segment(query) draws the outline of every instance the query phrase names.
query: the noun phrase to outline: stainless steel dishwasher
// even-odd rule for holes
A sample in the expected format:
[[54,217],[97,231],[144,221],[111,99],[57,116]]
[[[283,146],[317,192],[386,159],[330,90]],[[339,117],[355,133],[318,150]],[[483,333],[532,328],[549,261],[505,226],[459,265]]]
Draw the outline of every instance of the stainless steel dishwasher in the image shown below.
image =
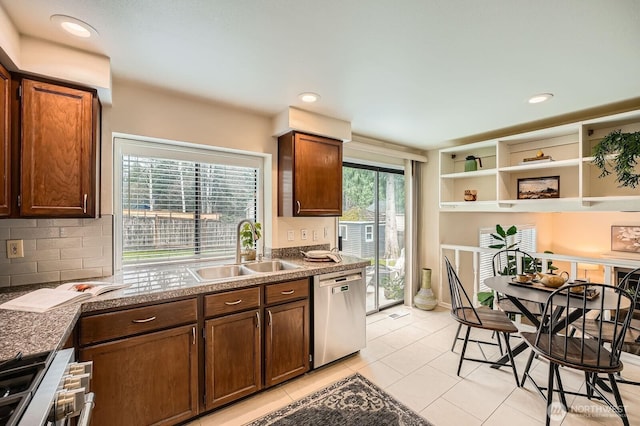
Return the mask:
[[315,276],[313,293],[314,303],[314,349],[313,364],[316,368],[358,351],[366,346],[366,299],[365,272],[364,268]]

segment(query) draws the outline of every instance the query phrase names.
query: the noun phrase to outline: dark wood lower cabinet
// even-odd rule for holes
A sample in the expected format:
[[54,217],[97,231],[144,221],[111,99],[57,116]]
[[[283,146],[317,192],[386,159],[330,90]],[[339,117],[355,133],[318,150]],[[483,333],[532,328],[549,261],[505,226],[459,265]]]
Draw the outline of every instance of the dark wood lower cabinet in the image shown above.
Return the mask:
[[279,305],[265,308],[265,319],[267,323],[265,327],[265,388],[277,384],[309,371],[309,342],[310,332],[309,299]]
[[261,389],[261,366],[262,362],[261,353],[261,339],[262,327],[259,309],[246,312],[229,315],[205,321],[205,361],[206,395],[205,402],[207,410],[227,403],[255,392]]
[[198,415],[198,341],[194,324],[81,348],[79,352],[79,359],[83,361],[91,360],[94,364],[94,376],[92,380],[92,391],[96,394],[95,405],[91,422],[92,426],[109,425],[166,425],[175,424]]
[[303,374],[309,370],[310,338],[309,279],[295,280],[206,295],[202,297],[131,307],[127,309],[84,315],[80,320],[77,332],[78,360],[94,362],[91,390],[96,394],[91,426],[114,425],[172,425],[184,422],[203,412],[212,410],[269,387]]

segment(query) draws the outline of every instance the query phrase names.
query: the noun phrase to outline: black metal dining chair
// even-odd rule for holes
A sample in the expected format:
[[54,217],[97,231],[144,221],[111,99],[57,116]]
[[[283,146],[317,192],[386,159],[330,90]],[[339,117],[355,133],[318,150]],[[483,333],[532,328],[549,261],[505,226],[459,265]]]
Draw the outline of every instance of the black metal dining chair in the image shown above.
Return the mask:
[[[580,287],[584,288],[584,284],[570,284],[559,288],[551,293],[543,311],[544,324],[535,332],[521,332],[522,337],[536,355],[549,361],[548,382],[546,388],[539,386],[529,374],[531,363],[531,355],[524,373],[523,382],[528,378],[547,402],[546,425],[550,424],[550,409],[554,392],[558,391],[563,408],[568,411],[565,394],[579,395],[602,400],[621,417],[625,426],[629,425],[625,409],[616,382],[614,375],[622,370],[623,365],[620,359],[621,350],[626,332],[632,317],[634,298],[624,289],[604,284],[591,284],[588,291],[576,292]],[[602,340],[592,338],[585,334],[571,334],[571,326],[580,326],[583,330],[587,319],[584,314],[590,310],[587,305],[592,306],[591,298],[595,301],[600,318],[605,316],[605,300],[618,308],[614,312],[611,340],[608,349]],[[560,366],[585,372],[586,394],[564,391],[559,371]],[[575,319],[575,315],[568,315],[570,308],[570,298],[579,297],[582,316],[572,324],[570,317]],[[598,378],[598,374],[606,374],[610,384],[610,389],[615,399],[615,406],[599,388],[603,382]],[[595,335],[602,336],[605,330],[601,321]],[[555,389],[554,378],[558,383]],[[545,397],[543,390],[548,391]]]
[[472,328],[487,330],[492,331],[503,335],[508,356],[510,362],[500,365],[512,367],[517,386],[520,386],[515,364],[509,341],[510,333],[518,333],[518,330],[503,311],[493,310],[485,307],[475,308],[467,294],[458,276],[447,257],[445,257],[445,261],[451,298],[451,314],[455,320],[459,323],[458,332],[462,326],[467,326],[466,331],[457,371],[457,375],[460,375],[460,371],[464,360],[492,364],[496,365],[496,361],[490,361],[486,359],[469,358],[465,356],[466,349],[469,341],[475,342],[481,344],[496,345],[495,343],[482,340],[470,339],[470,332]]
[[[514,276],[520,273],[533,273],[538,272],[537,260],[528,253],[519,249],[506,249],[495,253],[492,259],[493,272],[494,276],[503,275],[510,275]],[[507,297],[498,293],[496,296],[496,306],[507,314],[516,315],[524,315],[523,310]],[[534,302],[519,299],[518,302],[524,306],[528,312],[536,316],[542,315],[542,305]]]
[[[618,325],[614,321],[617,316],[612,316],[603,318],[599,316],[585,320],[584,325],[581,323],[574,325],[575,329],[603,342],[608,344],[612,344],[615,329]],[[618,287],[628,291],[632,296],[634,303],[634,307],[637,302],[638,294],[640,290],[640,268],[636,268],[624,276],[618,283]],[[624,338],[622,351],[630,347],[636,347],[640,345],[640,320],[632,318]],[[618,372],[615,376],[618,383],[640,386],[640,382],[624,379]]]

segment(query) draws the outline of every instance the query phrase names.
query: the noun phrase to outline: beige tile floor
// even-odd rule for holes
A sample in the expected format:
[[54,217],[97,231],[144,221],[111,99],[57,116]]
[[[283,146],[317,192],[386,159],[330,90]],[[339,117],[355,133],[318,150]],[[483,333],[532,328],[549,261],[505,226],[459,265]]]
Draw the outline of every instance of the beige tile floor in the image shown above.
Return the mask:
[[[437,426],[458,425],[505,425],[532,426],[544,424],[546,405],[529,381],[523,388],[517,388],[511,370],[507,368],[496,370],[484,364],[465,361],[459,378],[456,374],[460,343],[453,354],[450,349],[457,326],[445,308],[427,312],[403,306],[399,306],[367,317],[368,346],[354,356],[317,370],[191,422],[189,426],[212,426],[241,425],[269,413],[349,375],[358,372]],[[568,396],[572,411],[553,421],[551,425],[613,425],[622,424],[621,420],[600,403],[590,401],[585,398]],[[640,425],[640,386],[619,385],[627,409],[631,425]],[[565,389],[583,390],[582,374],[564,368],[561,372]],[[535,360],[532,374],[539,384],[546,383],[547,363]],[[640,380],[640,367],[626,362],[624,374],[629,378]],[[522,374],[529,350],[516,357],[518,373]],[[468,355],[481,356],[477,345],[469,344]],[[497,349],[483,349],[488,357],[497,356]],[[388,316],[394,312],[407,314],[396,319]],[[483,338],[482,331],[473,331],[472,336]]]

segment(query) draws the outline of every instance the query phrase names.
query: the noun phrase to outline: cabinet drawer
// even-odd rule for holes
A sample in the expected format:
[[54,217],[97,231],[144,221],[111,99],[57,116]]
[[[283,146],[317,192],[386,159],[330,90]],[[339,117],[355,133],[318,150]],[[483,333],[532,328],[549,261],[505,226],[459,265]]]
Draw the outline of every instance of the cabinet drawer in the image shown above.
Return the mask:
[[79,339],[80,346],[89,344],[170,327],[188,323],[195,323],[197,319],[197,299],[186,300],[166,303],[85,317],[80,318]]
[[260,287],[249,288],[205,296],[204,301],[204,315],[208,317],[236,312],[260,307]]
[[309,282],[307,278],[299,280],[275,284],[267,285],[265,291],[265,304],[273,304],[303,298],[307,298],[309,295]]

